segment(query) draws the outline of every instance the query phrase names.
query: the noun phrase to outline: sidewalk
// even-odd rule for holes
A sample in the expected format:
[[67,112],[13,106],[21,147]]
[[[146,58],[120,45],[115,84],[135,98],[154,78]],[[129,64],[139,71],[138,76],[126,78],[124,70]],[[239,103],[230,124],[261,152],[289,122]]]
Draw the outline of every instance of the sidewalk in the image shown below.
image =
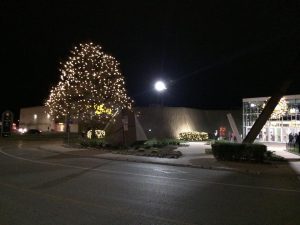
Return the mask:
[[[206,145],[205,143],[190,142],[188,146],[183,146],[176,149],[182,152],[182,156],[176,159],[170,158],[165,158],[149,157],[130,155],[117,154],[95,149],[72,148],[65,146],[62,144],[40,146],[41,149],[58,153],[76,155],[84,157],[94,157],[102,159],[133,162],[158,164],[189,167],[207,169],[231,171],[258,175],[262,174],[285,175],[295,175],[295,173],[300,175],[300,161],[294,162],[292,166],[287,162],[276,162],[267,164],[250,163],[234,162],[218,161],[210,154],[205,154],[205,149],[211,149],[210,145]],[[288,152],[284,152],[282,148],[272,148],[267,150],[274,150],[276,154],[284,156],[293,161],[300,160],[300,157]]]
[[275,152],[273,153],[284,158],[289,161],[298,161],[300,160],[300,156],[296,154],[291,153],[286,150],[286,144],[284,143],[266,143],[266,142],[262,144],[265,144],[267,146],[268,150]]

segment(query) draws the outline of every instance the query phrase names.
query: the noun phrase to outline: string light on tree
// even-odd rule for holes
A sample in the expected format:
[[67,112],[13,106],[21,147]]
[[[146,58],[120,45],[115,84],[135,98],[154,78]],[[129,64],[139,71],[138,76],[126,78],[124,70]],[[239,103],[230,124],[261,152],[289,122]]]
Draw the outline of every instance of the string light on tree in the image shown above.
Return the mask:
[[[58,84],[51,89],[50,94],[45,103],[46,106],[50,115],[57,118],[69,115],[73,118],[77,118],[86,120],[107,121],[111,116],[116,114],[116,112],[126,108],[130,109],[133,102],[126,94],[124,78],[120,70],[120,64],[114,57],[109,55],[102,51],[102,47],[93,43],[84,43],[74,47],[71,51],[67,60],[61,64],[60,73],[60,80]],[[99,106],[101,106],[101,113],[99,113]]]
[[[272,114],[271,115],[271,119],[279,119],[285,115],[288,111],[288,105],[286,100],[284,99],[286,98],[281,98],[279,102],[275,108]],[[265,107],[266,103],[264,103],[263,105],[263,109]]]

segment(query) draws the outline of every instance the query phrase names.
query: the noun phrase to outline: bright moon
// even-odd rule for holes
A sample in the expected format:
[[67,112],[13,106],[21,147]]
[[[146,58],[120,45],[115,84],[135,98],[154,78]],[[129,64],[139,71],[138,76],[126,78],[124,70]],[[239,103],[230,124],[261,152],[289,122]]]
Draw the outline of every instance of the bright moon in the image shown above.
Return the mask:
[[160,92],[167,89],[165,83],[161,81],[157,81],[155,84],[155,89]]

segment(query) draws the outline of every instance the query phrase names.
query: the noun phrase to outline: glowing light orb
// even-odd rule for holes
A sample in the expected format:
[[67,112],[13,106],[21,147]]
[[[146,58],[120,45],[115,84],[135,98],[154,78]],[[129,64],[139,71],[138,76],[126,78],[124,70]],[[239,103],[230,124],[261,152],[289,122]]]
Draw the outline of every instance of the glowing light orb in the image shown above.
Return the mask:
[[161,81],[157,81],[154,86],[155,87],[155,91],[156,90],[159,92],[161,92],[167,89],[165,83]]

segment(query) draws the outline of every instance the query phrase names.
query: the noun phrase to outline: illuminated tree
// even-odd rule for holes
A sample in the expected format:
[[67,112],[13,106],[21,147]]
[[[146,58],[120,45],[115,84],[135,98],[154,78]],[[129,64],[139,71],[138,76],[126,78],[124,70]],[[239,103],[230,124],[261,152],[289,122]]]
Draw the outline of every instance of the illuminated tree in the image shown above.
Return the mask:
[[[281,98],[279,102],[275,108],[272,114],[271,115],[271,119],[279,119],[285,115],[287,113],[288,109],[288,105],[286,100],[284,99],[286,98]],[[266,103],[266,101],[263,105],[263,109],[265,107]]]
[[126,94],[124,78],[119,69],[119,62],[113,57],[103,52],[101,46],[91,43],[85,43],[75,47],[72,51],[68,59],[63,63],[61,63],[60,74],[60,80],[58,84],[52,88],[49,96],[45,103],[48,113],[55,118],[64,118],[68,117],[93,124],[104,124],[111,118],[123,109],[130,109],[133,101]]

